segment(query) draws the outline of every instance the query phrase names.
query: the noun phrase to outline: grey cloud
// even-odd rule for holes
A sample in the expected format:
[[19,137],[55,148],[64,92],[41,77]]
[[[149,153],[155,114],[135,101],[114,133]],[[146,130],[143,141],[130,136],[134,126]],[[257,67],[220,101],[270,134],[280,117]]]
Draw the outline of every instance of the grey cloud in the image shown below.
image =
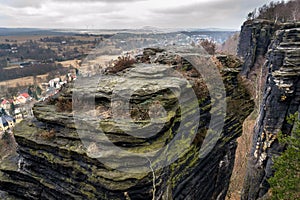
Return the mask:
[[203,2],[191,3],[184,6],[175,6],[167,8],[157,9],[152,9],[151,11],[153,15],[152,24],[158,24],[163,27],[167,27],[171,25],[178,27],[210,27],[231,28],[237,29],[243,22],[246,18],[247,13],[255,8],[259,7],[271,1],[272,0],[251,0],[253,1],[245,0],[216,0],[218,1]]
[[[217,10],[218,9],[227,9],[224,7],[229,7],[228,4],[228,0],[225,6],[225,4],[224,1],[218,1],[216,2],[200,2],[184,6],[169,8],[153,10],[154,13],[169,15],[185,15],[195,13],[206,12],[211,9]],[[233,1],[235,3],[237,2],[233,0],[229,0],[230,5]]]
[[25,0],[27,1],[21,0],[0,0],[0,4],[2,4],[17,8],[30,7],[40,7],[40,6],[43,2],[40,0]]
[[[115,3],[130,2],[135,2],[144,1],[148,1],[146,0],[85,0],[85,2],[102,2],[111,3]],[[82,3],[84,1],[80,0],[54,0],[52,1],[63,2],[78,2]]]
[[[238,28],[242,23],[249,11],[251,11],[256,7],[260,6],[272,0],[218,0],[193,3],[187,0],[184,6],[176,5],[176,1],[171,5],[161,4],[161,9],[153,9],[159,5],[139,8],[139,4],[132,4],[135,2],[150,1],[152,0],[89,0],[85,1],[77,0],[0,0],[0,4],[4,5],[0,9],[0,26],[6,26],[4,25],[15,26],[30,27],[34,26],[43,27],[69,27],[86,26],[86,24],[93,24],[97,27],[102,28],[124,28],[145,26],[146,25],[164,27],[209,27]],[[46,7],[38,8],[47,3],[52,1],[52,4]],[[36,8],[38,9],[21,9],[26,7]],[[132,3],[128,6],[124,6],[125,3]],[[97,4],[97,2],[103,2],[106,4]],[[134,13],[137,8],[140,12]]]
[[0,4],[2,4],[17,8],[30,7],[36,7],[36,8],[40,7],[43,3],[48,2],[53,2],[62,3],[66,2],[71,3],[95,3],[99,2],[108,3],[126,3],[135,2],[148,1],[146,0],[84,0],[86,1],[78,0],[0,0]]
[[189,15],[193,13],[200,13],[208,15],[213,15],[220,11],[227,11],[229,12],[234,10],[232,9],[238,8],[240,12],[241,11],[248,10],[253,8],[264,4],[267,3],[265,0],[251,0],[253,1],[246,0],[242,0],[238,1],[234,0],[221,0],[217,1],[205,2],[200,2],[184,6],[170,8],[162,9],[152,10],[153,12],[158,14],[173,15]]

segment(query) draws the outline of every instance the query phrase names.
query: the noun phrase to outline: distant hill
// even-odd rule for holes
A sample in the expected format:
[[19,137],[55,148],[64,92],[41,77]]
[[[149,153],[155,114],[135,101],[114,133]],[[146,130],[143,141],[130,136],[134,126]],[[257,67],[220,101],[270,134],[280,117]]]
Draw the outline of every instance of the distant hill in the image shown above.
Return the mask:
[[[0,36],[14,36],[31,35],[61,35],[62,33],[60,31],[56,30],[46,29],[28,28],[4,28],[0,27]],[[70,33],[66,33],[68,34],[72,34]],[[66,35],[66,34],[65,32],[64,35]]]
[[197,31],[182,31],[181,33],[193,38],[194,37],[202,38],[204,39],[209,38],[221,44],[223,43],[230,37],[236,33],[235,31],[217,31],[203,30],[199,30]]
[[0,36],[19,36],[38,35],[42,36],[55,35],[65,35],[88,34],[101,35],[107,33],[114,35],[114,34],[119,33],[139,34],[146,33],[180,33],[185,34],[189,36],[196,35],[204,35],[212,37],[216,41],[224,41],[236,31],[230,30],[214,28],[203,29],[197,28],[164,29],[155,27],[148,26],[141,29],[83,29],[49,29],[27,28],[6,28],[0,27]]

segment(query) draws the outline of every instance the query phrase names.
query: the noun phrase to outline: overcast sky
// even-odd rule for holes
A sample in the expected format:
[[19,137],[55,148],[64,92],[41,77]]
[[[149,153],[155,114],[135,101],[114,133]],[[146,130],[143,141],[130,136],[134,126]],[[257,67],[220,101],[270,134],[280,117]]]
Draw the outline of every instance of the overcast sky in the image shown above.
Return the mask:
[[140,28],[146,26],[151,26],[163,28],[209,28],[213,27],[218,28],[239,29],[242,23],[246,18],[247,14],[255,8],[271,1],[269,0],[84,0],[86,1],[78,0],[0,0],[0,27],[19,27],[42,28],[98,28],[102,29],[123,28]]

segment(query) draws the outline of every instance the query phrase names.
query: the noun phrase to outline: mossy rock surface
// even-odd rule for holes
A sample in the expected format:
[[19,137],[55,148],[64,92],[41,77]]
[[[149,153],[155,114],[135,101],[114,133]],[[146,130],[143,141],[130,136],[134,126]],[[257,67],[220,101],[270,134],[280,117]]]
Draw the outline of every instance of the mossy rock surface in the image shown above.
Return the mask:
[[[220,137],[210,143],[214,146],[209,154],[201,158],[199,154],[204,140],[206,136],[210,137],[212,133],[208,129],[210,118],[213,112],[219,113],[216,109],[212,111],[212,104],[207,87],[203,78],[188,61],[195,54],[201,55],[201,50],[181,49],[171,49],[163,50],[147,49],[144,56],[152,55],[151,64],[137,63],[133,68],[127,69],[118,74],[101,77],[90,77],[87,84],[82,84],[87,80],[79,80],[72,85],[68,86],[60,93],[48,102],[35,104],[34,110],[35,120],[21,122],[14,130],[15,137],[18,144],[18,154],[14,163],[8,160],[6,165],[1,165],[1,170],[0,189],[6,191],[11,195],[16,196],[21,190],[28,199],[37,199],[41,196],[45,199],[140,199],[160,199],[213,199],[226,193],[233,164],[236,144],[235,140],[241,133],[242,122],[252,110],[253,104],[248,93],[238,79],[238,74],[240,70],[240,61],[233,57],[220,56],[219,60],[222,65],[219,72],[223,79],[227,96],[226,102],[229,109],[226,114],[224,128]],[[61,109],[57,110],[58,101],[73,99],[73,111],[69,112]],[[129,90],[134,91],[130,97],[129,107],[119,109],[117,117],[113,115],[113,105],[118,110],[118,104],[128,97]],[[194,90],[196,100],[186,95],[179,102],[178,94],[187,94],[189,90]],[[118,147],[120,151],[106,151],[112,144]],[[83,101],[93,102],[93,107],[84,106]],[[195,115],[201,115],[198,123],[193,122]],[[156,167],[170,161],[174,162],[161,168]],[[82,99],[75,99],[73,94],[81,94]],[[207,55],[203,55],[202,61],[209,62]],[[182,125],[184,132],[180,134],[178,130]],[[129,135],[129,131],[138,135]],[[149,156],[137,156],[142,153]],[[194,134],[193,139],[189,136]]]

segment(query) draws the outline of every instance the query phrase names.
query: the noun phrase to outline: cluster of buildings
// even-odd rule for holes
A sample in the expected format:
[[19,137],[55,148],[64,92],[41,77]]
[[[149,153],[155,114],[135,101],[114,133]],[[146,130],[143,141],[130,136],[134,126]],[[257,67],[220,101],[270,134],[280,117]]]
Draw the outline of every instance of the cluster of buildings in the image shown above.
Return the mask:
[[[32,109],[32,107],[36,101],[26,92],[22,92],[24,93],[21,93],[17,96],[11,99],[6,99],[4,98],[0,99],[0,132],[6,131],[8,129],[12,128],[16,122],[16,121],[21,120],[28,117],[33,116]],[[52,79],[47,83],[42,84],[44,87],[44,91],[41,96],[42,96],[39,100],[39,101],[43,101],[48,98],[56,94],[61,90],[63,86],[69,82],[71,82],[76,79],[76,75],[72,74],[73,73],[68,73],[64,81],[61,80],[61,78],[56,78]]]
[[43,101],[48,98],[58,93],[62,88],[64,86],[68,83],[73,81],[76,80],[77,76],[72,73],[68,73],[64,81],[61,80],[61,78],[56,78],[52,79],[47,83],[43,83],[42,86],[44,87],[44,91],[45,91],[43,95],[42,96],[39,101]]
[[1,49],[0,47],[0,52],[7,52],[14,53],[12,54],[18,53],[18,49],[17,45],[13,46],[7,45],[3,47],[3,45]]
[[29,109],[28,108],[28,104],[34,99],[27,93],[22,93],[12,99],[1,99],[0,104],[0,109],[4,110],[6,114],[6,115],[13,116],[14,116],[15,119],[22,119],[26,117],[31,114],[31,110]]

